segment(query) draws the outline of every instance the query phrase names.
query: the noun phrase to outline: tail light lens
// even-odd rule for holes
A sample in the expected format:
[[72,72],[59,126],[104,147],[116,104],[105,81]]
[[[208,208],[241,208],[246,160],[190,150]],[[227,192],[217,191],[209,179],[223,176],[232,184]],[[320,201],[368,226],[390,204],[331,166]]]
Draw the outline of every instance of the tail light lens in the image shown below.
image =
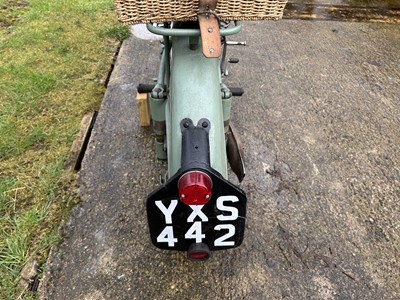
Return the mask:
[[208,246],[206,244],[202,243],[193,243],[195,244],[191,244],[188,251],[188,259],[192,260],[193,261],[203,261],[207,260],[211,257],[211,253]]
[[211,199],[212,193],[212,181],[210,177],[205,173],[201,171],[190,171],[181,176],[178,182],[179,198],[184,204],[189,205],[203,205],[207,203]]

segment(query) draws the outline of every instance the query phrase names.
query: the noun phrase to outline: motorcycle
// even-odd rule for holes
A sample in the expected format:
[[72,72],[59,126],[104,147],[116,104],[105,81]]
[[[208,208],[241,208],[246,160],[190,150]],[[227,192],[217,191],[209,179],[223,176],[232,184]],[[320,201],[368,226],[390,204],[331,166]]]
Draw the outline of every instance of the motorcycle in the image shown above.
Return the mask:
[[[243,190],[228,180],[228,163],[240,182],[244,179],[245,173],[242,148],[237,135],[229,122],[233,96],[242,96],[244,92],[241,88],[229,88],[222,81],[227,72],[227,37],[239,33],[242,25],[237,19],[248,19],[248,16],[238,15],[232,17],[233,12],[227,11],[235,21],[220,21],[225,19],[222,12],[227,10],[217,6],[222,3],[232,6],[228,1],[201,0],[185,2],[192,7],[195,6],[195,16],[175,18],[172,22],[170,16],[163,16],[165,8],[157,13],[156,21],[162,25],[153,25],[150,18],[137,18],[135,22],[147,23],[147,30],[163,37],[160,65],[156,85],[142,84],[137,87],[138,93],[148,95],[151,119],[155,137],[157,159],[166,159],[168,163],[168,171],[164,183],[149,194],[146,201],[148,222],[151,240],[156,247],[167,250],[186,251],[189,259],[195,261],[208,260],[211,256],[211,251],[228,249],[240,246],[244,238],[247,197]],[[269,19],[281,16],[286,1],[264,0],[264,18]],[[115,0],[120,19],[127,24],[127,3],[140,8],[140,1],[126,0]],[[254,10],[260,15],[257,1],[250,1],[254,3]],[[278,15],[265,17],[265,9]],[[244,1],[242,5],[249,6],[249,1]],[[149,11],[141,14],[149,16]]]

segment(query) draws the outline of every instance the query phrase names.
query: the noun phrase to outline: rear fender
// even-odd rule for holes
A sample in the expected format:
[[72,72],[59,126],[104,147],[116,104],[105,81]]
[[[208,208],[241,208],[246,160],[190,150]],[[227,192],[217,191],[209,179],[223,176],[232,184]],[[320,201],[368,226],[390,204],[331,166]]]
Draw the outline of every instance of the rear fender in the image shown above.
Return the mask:
[[210,157],[210,166],[225,178],[227,178],[227,161],[221,89],[221,81],[219,63],[218,58],[207,58],[203,55],[200,39],[195,49],[189,46],[189,40],[192,44],[192,39],[188,37],[172,37],[171,75],[166,108],[167,149],[168,161],[168,174],[171,178],[181,167],[181,150],[182,144],[181,121],[186,118],[191,119],[195,125],[202,119],[207,119],[211,124],[209,135]]

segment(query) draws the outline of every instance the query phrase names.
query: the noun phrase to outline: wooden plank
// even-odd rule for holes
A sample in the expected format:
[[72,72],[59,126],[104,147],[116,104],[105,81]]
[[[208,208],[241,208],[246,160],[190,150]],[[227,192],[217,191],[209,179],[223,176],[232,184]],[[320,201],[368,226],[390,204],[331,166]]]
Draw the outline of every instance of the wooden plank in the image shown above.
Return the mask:
[[149,126],[151,125],[151,121],[149,105],[148,94],[146,93],[137,93],[137,103],[139,115],[139,122],[140,126],[145,127]]

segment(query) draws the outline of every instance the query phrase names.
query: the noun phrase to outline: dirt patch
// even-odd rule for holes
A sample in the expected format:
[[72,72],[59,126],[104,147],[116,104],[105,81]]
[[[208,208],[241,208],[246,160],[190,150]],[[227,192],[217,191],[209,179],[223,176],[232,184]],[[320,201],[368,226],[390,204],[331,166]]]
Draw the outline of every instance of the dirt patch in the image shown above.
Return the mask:
[[20,18],[26,10],[29,4],[27,1],[5,1],[5,2],[0,8],[0,27],[7,28],[8,28],[14,25],[19,22]]

